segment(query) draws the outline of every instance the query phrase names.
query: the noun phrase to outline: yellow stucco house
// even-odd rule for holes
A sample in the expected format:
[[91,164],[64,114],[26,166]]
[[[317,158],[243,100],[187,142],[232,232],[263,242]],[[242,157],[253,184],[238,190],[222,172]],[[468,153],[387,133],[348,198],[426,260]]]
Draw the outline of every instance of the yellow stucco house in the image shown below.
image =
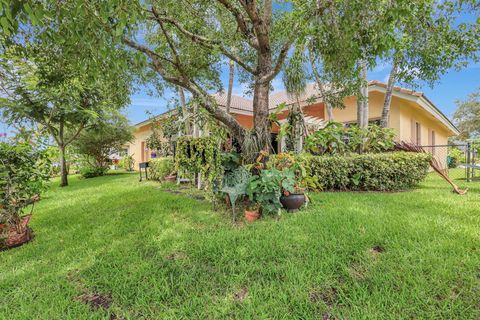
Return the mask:
[[[423,146],[438,145],[447,145],[449,137],[455,136],[459,134],[458,130],[452,123],[423,93],[395,86],[393,93],[389,125],[395,132],[397,141],[409,141]],[[128,145],[128,154],[133,156],[137,164],[149,160],[151,151],[146,148],[146,140],[151,134],[152,120],[146,120],[135,125],[134,141]],[[307,119],[317,122],[328,121],[324,104],[319,98],[312,103],[312,97],[320,96],[315,84],[309,84],[305,92],[299,100]],[[378,121],[381,117],[386,88],[386,84],[376,81],[370,81],[368,93],[369,105],[369,121]],[[230,111],[245,128],[252,128],[253,122],[252,101],[243,97],[233,96]],[[335,121],[347,124],[356,122],[357,113],[356,98],[352,96],[345,99],[345,109],[334,109],[333,113]],[[270,95],[270,109],[274,110],[277,105],[284,102],[288,105],[295,102],[285,92],[281,91]],[[224,107],[226,103],[226,95],[216,94],[212,96],[217,100],[219,107]],[[276,146],[276,150],[282,150],[282,143],[280,140]],[[279,118],[287,118],[287,110]],[[276,134],[277,128],[273,127],[272,135]]]

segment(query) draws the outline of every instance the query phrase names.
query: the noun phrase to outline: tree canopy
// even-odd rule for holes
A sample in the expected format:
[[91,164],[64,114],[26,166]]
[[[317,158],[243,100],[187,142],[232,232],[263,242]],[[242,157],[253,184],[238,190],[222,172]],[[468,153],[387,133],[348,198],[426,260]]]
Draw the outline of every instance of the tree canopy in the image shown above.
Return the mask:
[[477,90],[469,95],[465,101],[456,100],[457,108],[454,114],[453,118],[460,132],[460,138],[465,139],[480,139],[480,87]]

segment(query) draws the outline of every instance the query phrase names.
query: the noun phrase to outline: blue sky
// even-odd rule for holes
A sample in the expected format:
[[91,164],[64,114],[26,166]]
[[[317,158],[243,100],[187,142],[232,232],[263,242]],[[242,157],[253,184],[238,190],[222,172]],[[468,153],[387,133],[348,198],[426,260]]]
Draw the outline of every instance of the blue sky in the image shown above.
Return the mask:
[[[453,70],[443,76],[432,88],[427,85],[419,86],[415,90],[424,92],[429,99],[443,112],[450,118],[456,108],[455,100],[463,100],[477,88],[480,88],[480,63],[475,64],[471,64],[466,68],[459,71]],[[168,110],[171,105],[171,100],[174,95],[172,91],[167,91],[160,97],[153,97],[147,94],[147,88],[141,88],[131,96],[131,105],[127,108],[126,113],[132,124],[140,122],[149,117],[147,113],[158,114]],[[369,72],[369,80],[377,80],[386,82],[391,66],[380,63],[378,66]],[[272,81],[272,85],[275,91],[284,89],[280,75]],[[234,84],[233,94],[238,95],[244,95],[244,88],[236,80]],[[226,88],[228,81],[228,66],[223,66],[222,81]]]

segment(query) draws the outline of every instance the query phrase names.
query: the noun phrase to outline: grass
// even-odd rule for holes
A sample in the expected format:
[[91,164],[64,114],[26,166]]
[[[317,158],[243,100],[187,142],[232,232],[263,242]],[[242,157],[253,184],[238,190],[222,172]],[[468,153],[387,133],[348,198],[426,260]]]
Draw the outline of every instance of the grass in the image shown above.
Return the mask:
[[[71,179],[71,186],[61,189],[53,186],[38,206],[31,223],[37,236],[32,243],[13,250],[0,252],[0,319],[226,319],[293,319],[349,318],[354,319],[416,318],[479,319],[480,313],[480,182],[470,183],[468,195],[460,196],[451,193],[448,185],[432,175],[416,191],[396,193],[320,193],[312,195],[312,206],[297,214],[283,214],[279,220],[268,218],[252,224],[231,225],[228,215],[213,212],[208,203],[189,196],[167,192],[154,182],[137,182],[137,175],[118,174],[87,180]],[[110,295],[112,301],[110,307],[94,309],[77,300],[84,293]]]

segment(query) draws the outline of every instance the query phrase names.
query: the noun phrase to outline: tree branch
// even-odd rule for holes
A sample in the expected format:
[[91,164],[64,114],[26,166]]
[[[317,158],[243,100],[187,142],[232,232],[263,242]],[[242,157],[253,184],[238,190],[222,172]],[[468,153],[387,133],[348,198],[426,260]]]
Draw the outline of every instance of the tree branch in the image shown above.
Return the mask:
[[257,39],[251,30],[249,29],[244,16],[243,15],[229,0],[216,0],[220,3],[229,11],[232,13],[236,20],[239,30],[241,31],[248,41],[249,45],[256,49],[258,49],[259,45]]
[[75,140],[81,132],[85,127],[86,123],[84,122],[82,122],[79,126],[77,130],[72,137],[69,138],[64,144],[64,146],[66,146]]
[[267,74],[260,79],[260,82],[267,82],[272,80],[280,71],[284,63],[287,56],[289,50],[292,44],[292,39],[288,39],[283,45],[276,60],[274,68]]
[[257,75],[257,71],[244,62],[239,56],[229,51],[220,41],[209,39],[205,37],[189,31],[184,28],[179,22],[172,18],[163,16],[157,16],[153,15],[152,19],[157,21],[160,25],[161,22],[166,22],[173,25],[183,34],[187,37],[190,38],[193,43],[197,43],[207,48],[212,49],[216,47],[226,56],[241,66],[245,70],[253,75]]

